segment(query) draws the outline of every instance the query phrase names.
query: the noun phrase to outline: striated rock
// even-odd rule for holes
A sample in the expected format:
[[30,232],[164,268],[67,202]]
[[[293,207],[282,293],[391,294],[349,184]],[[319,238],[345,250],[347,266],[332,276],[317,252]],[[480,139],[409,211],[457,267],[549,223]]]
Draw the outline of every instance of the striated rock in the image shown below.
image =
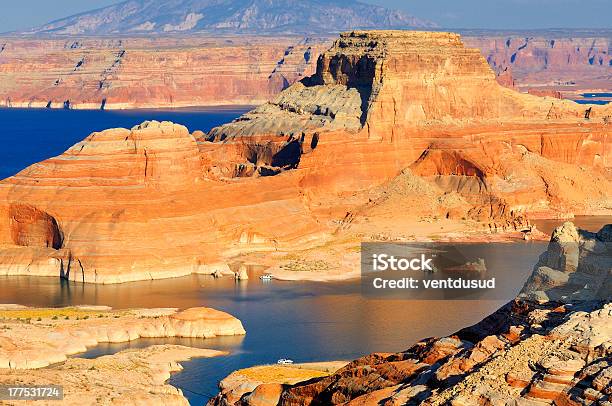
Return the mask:
[[550,97],[559,99],[563,99],[562,93],[558,91],[554,90],[544,90],[534,89],[530,89],[529,88],[528,93],[529,94],[541,97]]
[[570,32],[561,30],[553,33],[527,32],[510,35],[503,35],[492,33],[467,33],[466,41],[469,46],[479,48],[493,69],[497,72],[511,71],[515,86],[518,90],[541,96],[559,97],[561,92],[565,98],[584,99],[581,94],[591,92],[610,92],[609,76],[612,71],[611,57],[608,50],[612,39],[609,31],[599,32]]
[[139,37],[116,39],[43,39],[9,38],[0,41],[6,44],[0,59],[0,106],[30,108],[112,109],[151,108],[171,108],[197,106],[252,105],[265,102],[292,83],[314,72],[317,55],[327,47],[326,40],[287,35],[271,41],[268,37],[247,36],[221,37],[197,36],[191,37],[165,37],[157,38]]
[[[0,275],[58,276],[83,282],[114,283],[188,275],[192,273],[229,274],[227,263],[247,261],[252,254],[283,279],[307,278],[326,280],[355,275],[358,256],[347,241],[409,239],[404,230],[414,228],[422,239],[439,234],[444,222],[461,238],[485,239],[511,235],[521,238],[531,231],[529,216],[610,213],[611,186],[607,119],[612,107],[584,105],[521,94],[501,86],[477,49],[465,48],[458,34],[399,31],[357,31],[343,34],[318,60],[316,73],[289,87],[270,102],[207,134],[189,132],[185,127],[171,123],[146,122],[131,129],[113,129],[94,133],[59,156],[34,165],[0,183]],[[551,263],[541,265],[569,274],[577,257],[567,248],[562,269]],[[279,252],[303,254],[305,263],[281,263]],[[286,264],[290,275],[278,269]],[[430,227],[414,223],[430,221]]]
[[[254,165],[251,173],[258,173],[257,165],[282,167],[273,163],[275,153],[293,157],[289,167],[316,168],[315,156],[329,156],[325,172],[329,176],[337,166],[336,182],[358,184],[390,178],[390,171],[400,171],[409,165],[413,173],[434,183],[439,194],[458,193],[473,207],[464,210],[476,221],[490,221],[491,229],[524,229],[527,224],[521,213],[530,209],[540,213],[548,210],[546,200],[559,206],[574,206],[568,199],[567,188],[573,188],[576,195],[600,196],[598,207],[608,206],[609,192],[592,187],[600,180],[606,184],[610,181],[598,171],[589,171],[598,181],[581,182],[583,178],[572,164],[600,167],[601,157],[608,154],[604,141],[608,135],[606,126],[592,127],[575,139],[576,144],[595,147],[599,152],[584,160],[589,153],[568,145],[570,128],[583,128],[585,107],[567,101],[549,100],[519,94],[501,87],[476,50],[464,48],[458,35],[445,33],[347,32],[319,60],[316,74],[295,84],[269,103],[261,106],[229,124],[213,129],[206,139],[234,147],[249,145],[241,159]],[[342,144],[343,154],[360,156],[360,165],[344,177],[340,167],[349,164],[334,154],[333,144]],[[594,107],[601,123],[610,112],[610,107]],[[317,151],[305,149],[316,135]],[[267,149],[253,156],[254,142]],[[558,162],[570,164],[559,177]],[[558,131],[569,131],[563,138],[551,132],[553,127]],[[323,182],[321,169],[311,182]],[[504,122],[504,135],[494,132]],[[373,142],[378,142],[376,154],[372,153]],[[453,138],[448,136],[447,126],[452,127]],[[371,145],[367,154],[364,145]],[[351,142],[346,144],[346,132]],[[296,145],[302,145],[301,155]]]
[[[198,106],[215,106],[233,104],[255,105],[267,101],[291,84],[314,72],[318,55],[334,41],[326,32],[318,37],[275,34],[273,42],[269,36],[252,35],[216,36],[192,34],[188,37],[164,37],[152,39],[139,36],[114,40],[95,38],[33,39],[14,37],[0,39],[1,56],[0,73],[0,106],[15,107],[104,109]],[[529,32],[506,36],[492,32],[482,33],[468,32],[462,36],[467,46],[479,49],[497,76],[497,80],[502,86],[540,96],[586,100],[583,93],[611,92],[609,77],[612,69],[608,52],[610,36],[604,29],[596,32]]]

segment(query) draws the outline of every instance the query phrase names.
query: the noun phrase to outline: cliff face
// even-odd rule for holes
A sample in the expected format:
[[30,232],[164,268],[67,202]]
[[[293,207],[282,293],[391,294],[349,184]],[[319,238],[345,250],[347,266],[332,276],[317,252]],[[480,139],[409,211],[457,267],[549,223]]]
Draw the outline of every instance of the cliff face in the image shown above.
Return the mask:
[[[0,271],[6,274],[59,275],[77,280],[104,283],[226,271],[233,257],[256,252],[292,252],[310,250],[308,254],[327,255],[340,274],[354,272],[359,263],[344,242],[370,238],[405,239],[406,226],[424,218],[439,223],[421,233],[441,232],[440,218],[464,235],[490,236],[494,231],[529,231],[528,216],[578,213],[610,213],[609,107],[583,106],[567,101],[519,94],[500,86],[479,51],[465,48],[456,34],[391,31],[345,33],[318,60],[316,73],[235,121],[204,134],[170,123],[145,123],[130,130],[116,129],[95,133],[60,156],[32,166],[0,183]],[[279,265],[278,256],[269,255],[269,267]],[[337,251],[316,251],[323,243]]]
[[597,90],[603,91],[610,90],[609,84],[612,73],[612,57],[609,52],[612,41],[612,34],[604,31],[598,35],[594,33],[589,35],[577,33],[573,35],[561,36],[557,35],[545,36],[534,34],[502,36],[497,35],[477,36],[466,38],[466,43],[470,46],[479,48],[493,69],[499,73],[510,68],[520,90],[526,90],[530,88],[561,91],[571,98],[580,98],[580,93]]
[[111,40],[96,39],[74,40],[42,40],[8,39],[2,42],[5,48],[0,55],[0,106],[105,109],[157,107],[173,107],[241,104],[245,105],[262,103],[295,81],[312,73],[315,67],[316,56],[323,48],[322,42],[295,37],[286,37],[272,41],[264,38],[230,37],[213,39],[199,38],[192,39],[167,37],[160,39],[139,38]]
[[[520,296],[477,324],[463,329],[448,337],[425,339],[399,353],[373,353],[353,361],[330,376],[313,379],[290,385],[262,403],[257,403],[258,386],[243,383],[241,398],[226,390],[210,401],[209,405],[401,405],[409,404],[466,406],[486,404],[513,405],[539,405],[548,404],[571,405],[606,404],[612,395],[612,365],[611,360],[612,329],[611,278],[612,252],[611,225],[606,225],[598,234],[576,229],[572,223],[567,223],[555,231],[551,241]],[[570,294],[558,302],[549,298],[562,291]],[[543,267],[556,277],[543,278]]]
[[[107,109],[120,108],[207,106],[230,104],[259,104],[269,100],[292,83],[314,73],[318,56],[334,41],[331,37],[308,38],[286,35],[271,38],[259,36],[224,36],[211,37],[197,36],[182,37],[102,39],[98,38],[48,39],[0,38],[0,106]],[[541,95],[555,95],[578,100],[584,92],[610,92],[610,77],[612,73],[608,52],[610,40],[604,35],[591,38],[549,35],[503,36],[492,34],[463,37],[467,46],[479,49],[504,86],[522,91],[534,91]]]

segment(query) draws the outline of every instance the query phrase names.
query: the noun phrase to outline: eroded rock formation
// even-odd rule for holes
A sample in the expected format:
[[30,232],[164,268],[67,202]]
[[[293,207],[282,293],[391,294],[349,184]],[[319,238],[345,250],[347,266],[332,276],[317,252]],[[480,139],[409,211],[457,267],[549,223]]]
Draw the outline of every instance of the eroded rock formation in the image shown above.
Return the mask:
[[[478,50],[465,48],[457,34],[392,31],[343,33],[330,49],[318,58],[316,73],[290,87],[271,101],[205,135],[172,123],[146,122],[131,129],[113,129],[93,134],[58,157],[41,162],[0,183],[0,273],[64,277],[85,282],[110,283],[202,273],[227,273],[230,260],[253,253],[276,253],[268,265],[278,265],[279,252],[304,251],[325,244],[338,251],[330,258],[335,274],[357,269],[358,262],[346,240],[423,238],[452,229],[455,236],[482,238],[498,231],[529,232],[528,217],[611,213],[609,121],[612,106],[582,106],[569,101],[520,94],[501,86]],[[433,226],[414,226],[415,221],[429,219]],[[408,223],[415,231],[411,238],[404,235]]]
[[323,40],[287,36],[271,40],[264,37],[223,37],[167,38],[149,39],[144,38],[110,39],[53,39],[41,40],[8,38],[0,58],[0,106],[85,109],[109,109],[233,105],[253,105],[266,101],[295,81],[311,74],[314,70],[317,56],[326,46]]
[[[101,356],[93,359],[71,358],[60,364],[50,368],[32,370],[14,369],[0,369],[0,383],[13,386],[17,381],[22,385],[50,385],[63,387],[63,396],[62,405],[79,406],[86,404],[107,405],[128,405],[139,404],[155,406],[190,406],[181,390],[166,383],[172,373],[182,370],[180,362],[199,357],[204,358],[226,355],[220,351],[187,347],[175,345],[156,345],[144,348],[124,350],[111,355]],[[24,401],[2,401],[7,405],[18,405]],[[50,403],[59,401],[53,399]]]
[[612,72],[612,57],[609,52],[612,36],[608,30],[597,32],[579,32],[565,33],[561,32],[544,35],[540,33],[527,33],[502,36],[498,34],[490,33],[471,36],[465,42],[470,46],[479,48],[493,69],[497,72],[511,71],[518,89],[525,91],[529,89],[544,91],[560,91],[565,97],[575,99],[581,98],[582,93],[592,91],[610,92],[610,76]]

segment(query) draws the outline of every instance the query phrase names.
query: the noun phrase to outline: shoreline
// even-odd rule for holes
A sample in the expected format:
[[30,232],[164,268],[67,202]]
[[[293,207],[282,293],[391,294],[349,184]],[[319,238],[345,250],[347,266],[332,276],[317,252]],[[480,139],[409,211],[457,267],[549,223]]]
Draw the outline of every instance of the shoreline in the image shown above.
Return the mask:
[[94,103],[87,103],[75,105],[70,104],[70,107],[65,107],[62,103],[58,102],[54,103],[50,106],[43,102],[36,102],[36,106],[29,103],[19,103],[19,105],[8,105],[0,102],[0,110],[63,110],[86,111],[133,111],[160,110],[194,112],[202,111],[207,112],[221,111],[248,110],[252,109],[261,103],[251,104],[229,103],[201,104],[191,104],[187,103],[175,104],[134,105],[125,103],[116,103],[103,105]]
[[[241,321],[227,313],[210,308],[191,308],[180,311],[176,308],[124,309],[115,310],[106,306],[76,306],[55,308],[31,307],[13,304],[0,304],[0,337],[4,344],[0,349],[0,368],[21,369],[37,369],[65,361],[71,356],[86,352],[92,347],[105,343],[122,343],[144,338],[170,338],[177,337],[206,339],[221,336],[246,335]],[[67,343],[64,338],[70,338]]]
[[129,349],[91,359],[75,356],[103,343],[120,343],[145,338],[191,337],[204,339],[219,336],[244,335],[245,331],[240,321],[227,313],[209,308],[192,308],[183,310],[164,308],[114,310],[105,306],[82,306],[55,308],[29,307],[7,304],[0,304],[0,383],[7,385],[17,382],[23,385],[56,385],[63,388],[62,404],[74,405],[99,403],[100,398],[118,401],[125,398],[140,399],[143,404],[160,405],[189,405],[188,401],[181,390],[167,383],[173,373],[181,371],[183,367],[179,362],[199,358],[210,358],[230,354],[226,351],[167,344],[154,345],[136,349]]
[[[359,258],[358,253],[353,252],[354,248],[349,244],[340,242],[331,245],[335,250],[343,253],[343,257],[338,266],[323,271],[319,270],[312,271],[304,270],[295,271],[281,269],[287,266],[287,259],[284,264],[282,259],[277,258],[280,253],[272,250],[267,252],[259,251],[245,253],[236,257],[229,257],[216,263],[201,265],[195,268],[187,265],[174,270],[155,271],[145,270],[128,274],[120,274],[107,276],[103,278],[99,276],[94,281],[88,278],[80,279],[64,278],[59,274],[52,273],[41,269],[38,273],[30,271],[23,272],[19,267],[0,269],[0,275],[5,277],[20,276],[56,278],[69,282],[76,282],[93,285],[117,285],[137,282],[172,279],[186,277],[194,275],[208,275],[216,277],[234,277],[239,280],[238,271],[232,270],[230,264],[235,263],[253,264],[257,262],[250,259],[250,255],[268,254],[269,258],[263,261],[269,263],[265,265],[256,264],[262,268],[262,273],[271,273],[276,280],[291,282],[303,281],[314,282],[338,282],[358,279],[360,275]],[[523,233],[519,231],[498,233],[478,233],[476,237],[462,233],[451,232],[445,235],[439,235],[434,239],[423,236],[416,239],[367,240],[367,242],[428,243],[482,244],[487,243],[521,243],[525,242]],[[309,255],[324,257],[328,253],[320,253],[316,250],[323,250],[330,247],[323,244],[305,251],[299,252],[283,251],[285,257],[307,259]],[[536,231],[530,241],[545,241],[550,237],[546,234]]]
[[[60,274],[40,269],[36,273],[29,269],[26,273],[19,267],[6,267],[0,270],[0,276],[8,277],[19,276],[58,278],[70,282],[78,282],[90,285],[116,285],[137,282],[182,278],[194,275],[208,275],[216,277],[229,277],[239,279],[237,264],[258,266],[261,274],[268,273],[273,274],[273,279],[285,282],[315,282],[328,283],[355,280],[360,278],[359,254],[357,240],[343,241],[341,237],[338,241],[324,243],[301,251],[279,251],[275,250],[257,251],[228,256],[215,263],[201,264],[195,267],[188,265],[157,271],[144,270],[127,274],[108,275],[102,278],[99,274],[95,281],[88,278],[83,280],[62,278]],[[519,231],[489,232],[480,230],[458,229],[448,229],[449,224],[442,222],[423,224],[417,235],[407,238],[391,235],[387,238],[378,240],[358,240],[369,242],[424,243],[484,244],[491,243],[525,243],[549,240],[550,235],[536,228],[528,234]],[[562,216],[555,218],[531,218],[532,224],[542,221],[557,221],[561,223],[573,219]],[[445,234],[434,234],[442,223],[448,230]],[[309,263],[319,261],[326,262],[326,267],[321,268]],[[602,216],[598,214],[593,216],[579,216],[597,218]],[[601,223],[599,227],[606,224],[607,220]],[[298,270],[291,270],[297,266]],[[308,270],[314,266],[315,270]]]

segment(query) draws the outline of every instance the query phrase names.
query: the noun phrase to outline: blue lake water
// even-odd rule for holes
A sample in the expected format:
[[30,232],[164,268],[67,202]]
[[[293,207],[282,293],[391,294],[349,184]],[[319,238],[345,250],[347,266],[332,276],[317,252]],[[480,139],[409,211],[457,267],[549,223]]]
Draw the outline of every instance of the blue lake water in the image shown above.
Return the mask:
[[595,92],[593,93],[584,93],[580,95],[584,98],[582,99],[574,100],[580,104],[593,104],[604,105],[612,102],[612,93],[608,92]]
[[577,103],[582,104],[588,104],[605,105],[611,102],[608,100],[595,100],[583,99],[579,99],[577,100],[573,100]]
[[[255,365],[274,363],[280,358],[290,358],[297,362],[307,362],[331,360],[350,360],[372,352],[394,352],[406,349],[422,338],[447,335],[479,321],[508,300],[394,300],[369,297],[361,294],[361,286],[358,280],[333,283],[262,281],[257,277],[261,271],[253,270],[248,281],[235,281],[232,277],[216,279],[210,276],[198,275],[172,279],[136,282],[117,285],[95,285],[60,281],[56,278],[0,277],[0,302],[52,307],[85,304],[109,305],[115,308],[208,306],[228,312],[241,320],[247,332],[245,337],[222,337],[210,339],[142,339],[127,343],[98,345],[79,357],[96,357],[129,348],[144,347],[153,344],[171,343],[230,351],[228,356],[199,359],[183,362],[184,370],[172,376],[169,383],[180,388],[193,405],[202,405],[217,392],[219,381],[235,370]],[[517,244],[482,244],[479,256],[485,258],[489,269],[498,266],[503,277],[498,283],[515,290],[507,295],[508,299],[518,292],[545,245],[540,243],[521,243]]]
[[[238,282],[230,278],[217,279],[201,275],[181,278],[105,286],[63,282],[56,278],[0,277],[0,302],[39,306],[64,306],[81,304],[106,305],[116,308],[151,307],[179,307],[208,306],[229,312],[242,320],[248,335],[242,337],[226,337],[211,339],[142,339],[129,343],[100,345],[79,356],[94,357],[125,349],[160,343],[175,343],[230,351],[231,355],[210,359],[197,359],[183,363],[185,370],[172,376],[170,383],[182,389],[192,404],[200,405],[217,392],[218,381],[236,369],[275,361],[280,358],[290,358],[298,362],[351,359],[376,351],[402,351],[421,338],[450,334],[465,326],[477,322],[500,306],[504,301],[485,300],[475,301],[427,301],[378,299],[362,296],[359,281],[333,283],[281,282],[261,283],[254,269],[251,280]],[[0,179],[11,175],[30,164],[60,153],[92,132],[111,127],[131,127],[145,120],[169,120],[186,125],[191,130],[208,130],[241,114],[245,109],[188,111],[176,110],[96,111],[0,109],[0,141],[3,147],[0,153]],[[535,243],[482,244],[482,256],[503,275],[502,283],[516,293],[529,274],[545,245]],[[598,229],[598,224],[590,224],[591,229]]]
[[116,127],[130,128],[146,120],[171,121],[185,125],[191,131],[198,130],[207,131],[216,126],[232,120],[245,112],[248,108],[233,108],[197,110],[137,110],[115,111],[44,109],[14,109],[0,108],[0,139],[3,147],[0,162],[0,180],[10,176],[30,165],[50,157],[58,155],[93,132]]
[[583,92],[582,97],[587,98],[612,98],[612,93],[606,92],[602,92],[604,93],[584,93]]

